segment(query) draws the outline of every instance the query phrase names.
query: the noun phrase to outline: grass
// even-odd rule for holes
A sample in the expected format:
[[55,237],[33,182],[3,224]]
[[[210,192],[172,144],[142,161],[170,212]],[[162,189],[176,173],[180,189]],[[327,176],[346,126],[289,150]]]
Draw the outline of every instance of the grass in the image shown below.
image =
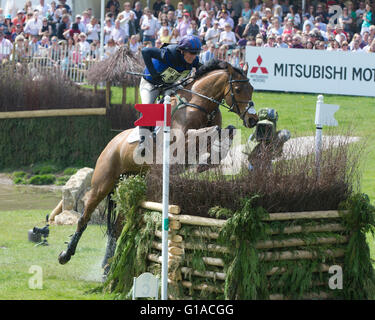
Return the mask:
[[[106,240],[100,227],[95,225],[90,225],[85,232],[78,246],[76,254],[69,263],[63,266],[58,263],[57,255],[67,247],[64,243],[75,230],[76,226],[50,226],[49,246],[36,248],[34,243],[27,241],[27,231],[36,225],[42,228],[46,212],[38,210],[29,211],[20,211],[0,212],[0,300],[13,300],[17,299],[38,300],[73,300],[112,299],[113,295],[88,292],[98,286],[102,272],[101,261],[104,255],[105,244]],[[27,272],[33,264],[42,267],[43,275],[43,289],[30,289],[28,284],[30,279],[33,275]]]

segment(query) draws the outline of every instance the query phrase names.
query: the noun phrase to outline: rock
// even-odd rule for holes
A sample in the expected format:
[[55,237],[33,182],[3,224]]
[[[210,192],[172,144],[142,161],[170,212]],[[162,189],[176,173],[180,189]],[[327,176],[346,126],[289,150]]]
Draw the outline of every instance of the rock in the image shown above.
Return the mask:
[[77,224],[80,217],[80,215],[78,212],[65,210],[62,213],[55,217],[55,223],[58,225],[73,225]]
[[[62,189],[62,213],[55,218],[56,224],[75,224],[83,213],[85,205],[88,199],[88,193],[91,187],[91,181],[94,169],[90,168],[81,168],[76,174],[71,177]],[[94,212],[93,212],[89,223],[102,224],[106,221],[104,215],[107,202],[105,198],[97,207]],[[63,215],[64,213],[68,215],[65,218]]]
[[68,210],[72,210],[77,211],[77,205],[78,201],[87,191],[91,185],[91,181],[94,170],[91,168],[84,168],[79,170],[76,174],[72,176],[63,188],[62,192],[63,198],[63,211]]

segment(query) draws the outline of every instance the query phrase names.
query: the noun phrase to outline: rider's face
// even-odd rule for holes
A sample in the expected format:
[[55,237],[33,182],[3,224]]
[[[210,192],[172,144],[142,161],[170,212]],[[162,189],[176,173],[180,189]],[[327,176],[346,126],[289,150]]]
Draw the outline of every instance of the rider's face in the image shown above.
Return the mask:
[[197,54],[192,53],[184,51],[183,53],[184,57],[184,59],[187,63],[192,64],[197,55]]

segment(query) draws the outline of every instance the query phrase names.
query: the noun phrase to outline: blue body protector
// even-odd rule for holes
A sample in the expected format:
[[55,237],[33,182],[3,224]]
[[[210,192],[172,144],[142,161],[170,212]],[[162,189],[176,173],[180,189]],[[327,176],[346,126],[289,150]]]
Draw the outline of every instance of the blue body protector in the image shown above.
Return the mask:
[[142,53],[146,66],[144,73],[148,76],[144,76],[145,79],[154,84],[153,78],[160,76],[165,84],[171,84],[180,81],[187,77],[190,73],[193,67],[197,68],[201,65],[197,56],[192,64],[188,64],[185,60],[182,53],[178,49],[178,45],[169,45],[165,47],[160,49],[156,48],[143,48]]

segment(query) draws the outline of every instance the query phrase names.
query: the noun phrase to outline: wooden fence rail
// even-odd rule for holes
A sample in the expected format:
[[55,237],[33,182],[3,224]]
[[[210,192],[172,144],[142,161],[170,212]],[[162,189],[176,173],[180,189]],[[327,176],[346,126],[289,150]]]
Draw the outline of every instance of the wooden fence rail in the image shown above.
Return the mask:
[[106,115],[106,108],[82,108],[78,109],[60,109],[42,110],[24,111],[4,112],[0,112],[0,119],[6,119],[27,118],[50,117],[76,116],[102,115]]

